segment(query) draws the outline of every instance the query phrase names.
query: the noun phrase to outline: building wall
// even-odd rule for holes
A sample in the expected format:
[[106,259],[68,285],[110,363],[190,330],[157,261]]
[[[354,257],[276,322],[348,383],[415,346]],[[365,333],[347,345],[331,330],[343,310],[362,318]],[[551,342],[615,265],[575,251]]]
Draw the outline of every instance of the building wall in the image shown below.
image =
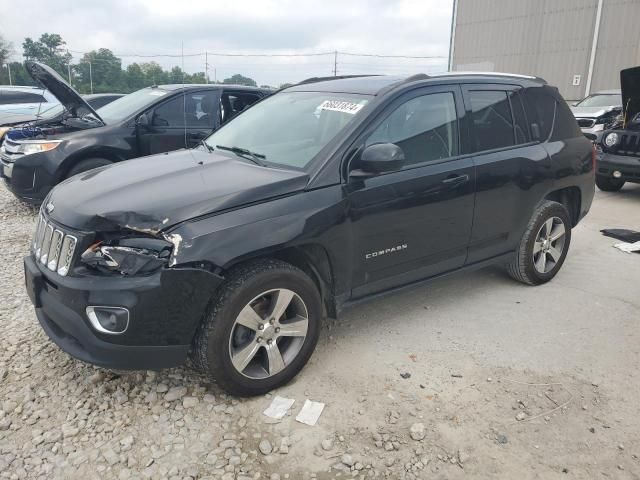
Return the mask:
[[[453,55],[453,70],[485,70],[527,74],[539,76],[558,87],[566,99],[578,99],[584,97],[595,24],[598,0],[458,0]],[[640,64],[640,0],[604,0],[598,44],[591,91],[619,88],[619,69]],[[573,85],[575,75],[580,75],[580,85]]]

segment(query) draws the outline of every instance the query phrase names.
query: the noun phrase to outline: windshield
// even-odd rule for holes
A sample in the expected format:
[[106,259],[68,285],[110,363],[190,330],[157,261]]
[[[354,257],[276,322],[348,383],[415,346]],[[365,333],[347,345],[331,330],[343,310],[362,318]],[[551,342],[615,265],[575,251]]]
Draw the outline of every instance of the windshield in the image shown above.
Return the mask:
[[107,123],[115,122],[127,118],[168,93],[167,91],[156,88],[144,88],[115,100],[112,102],[98,109],[97,112],[102,119]]
[[[355,118],[364,105],[368,103],[370,97],[365,95],[319,92],[283,92],[268,98],[254,106],[211,135],[206,141],[209,146],[225,154],[231,154],[228,148],[233,147],[250,151],[266,163],[301,169],[307,167],[316,154]],[[228,147],[222,150],[217,146]]]
[[622,98],[620,94],[598,94],[587,97],[575,105],[582,107],[599,107],[618,106],[622,106]]

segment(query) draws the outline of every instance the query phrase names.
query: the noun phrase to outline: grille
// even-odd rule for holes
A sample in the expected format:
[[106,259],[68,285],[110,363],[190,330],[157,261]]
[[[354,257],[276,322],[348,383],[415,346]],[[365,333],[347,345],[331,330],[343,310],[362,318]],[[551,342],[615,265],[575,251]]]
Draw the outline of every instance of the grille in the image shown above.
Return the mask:
[[617,152],[623,155],[633,155],[637,156],[640,155],[640,133],[634,133],[627,131],[621,135],[620,142],[616,148]]
[[23,154],[18,152],[19,144],[5,137],[5,138],[0,149],[0,159],[5,163],[13,163],[19,157],[23,156]]
[[32,251],[36,260],[50,270],[56,272],[62,276],[66,276],[68,273],[73,260],[74,253],[77,243],[77,237],[67,234],[46,220],[42,212],[39,217],[32,245]]
[[583,128],[588,128],[592,127],[595,123],[595,119],[585,118],[578,118],[577,121],[578,125]]

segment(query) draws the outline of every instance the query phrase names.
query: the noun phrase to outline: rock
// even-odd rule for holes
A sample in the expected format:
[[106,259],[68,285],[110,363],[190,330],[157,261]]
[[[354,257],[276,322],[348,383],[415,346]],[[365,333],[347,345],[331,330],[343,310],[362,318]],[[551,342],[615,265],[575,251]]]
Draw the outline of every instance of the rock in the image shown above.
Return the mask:
[[95,385],[96,384],[100,383],[104,380],[105,376],[103,372],[102,371],[98,371],[89,377],[89,379],[90,383]]
[[412,439],[416,441],[420,441],[424,439],[426,435],[426,431],[425,427],[423,423],[414,423],[410,428],[410,435]]
[[468,462],[468,461],[470,457],[467,453],[462,450],[458,450],[458,462],[462,464]]
[[259,449],[262,454],[266,456],[267,455],[271,454],[273,450],[273,448],[270,442],[266,439],[263,439],[259,444]]
[[508,440],[506,436],[502,434],[498,434],[496,438],[497,442],[501,444],[505,444],[508,443]]
[[334,445],[334,442],[332,438],[327,438],[323,440],[322,439],[321,445],[323,450],[328,451],[332,449]]
[[195,406],[199,403],[199,399],[196,397],[185,397],[182,402],[184,408],[191,408]]
[[389,457],[385,459],[385,466],[390,467],[395,463],[395,458],[393,457]]
[[169,388],[166,384],[162,383],[161,383],[156,386],[156,392],[159,393],[164,393],[168,391],[169,389]]
[[409,379],[411,377],[411,373],[407,372],[402,372],[404,373],[400,373],[400,376],[404,379]]
[[269,480],[281,480],[281,476],[277,473],[274,473],[270,475]]
[[180,399],[186,395],[187,391],[187,387],[183,386],[171,387],[164,396],[164,401],[171,402]]
[[5,431],[9,429],[12,423],[11,419],[7,418],[3,418],[5,419],[0,420],[0,431]]
[[289,449],[290,441],[289,437],[282,437],[279,449],[279,453],[283,454],[287,454],[289,453]]
[[527,415],[523,412],[519,412],[515,417],[516,420],[518,421],[522,421],[526,419],[527,417]]
[[355,463],[352,456],[349,454],[343,454],[341,458],[341,463],[350,467],[354,466]]

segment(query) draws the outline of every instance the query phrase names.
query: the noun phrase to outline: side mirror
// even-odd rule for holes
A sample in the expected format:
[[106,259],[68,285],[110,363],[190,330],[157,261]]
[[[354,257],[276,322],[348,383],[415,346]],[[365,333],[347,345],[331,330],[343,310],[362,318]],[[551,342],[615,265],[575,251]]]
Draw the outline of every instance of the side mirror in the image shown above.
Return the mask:
[[149,128],[150,122],[148,115],[146,113],[142,113],[136,120],[136,125],[141,128],[145,130]]
[[367,146],[361,154],[360,163],[360,169],[351,172],[351,176],[357,177],[370,176],[398,170],[404,165],[405,158],[403,150],[397,145],[390,143],[381,143]]

